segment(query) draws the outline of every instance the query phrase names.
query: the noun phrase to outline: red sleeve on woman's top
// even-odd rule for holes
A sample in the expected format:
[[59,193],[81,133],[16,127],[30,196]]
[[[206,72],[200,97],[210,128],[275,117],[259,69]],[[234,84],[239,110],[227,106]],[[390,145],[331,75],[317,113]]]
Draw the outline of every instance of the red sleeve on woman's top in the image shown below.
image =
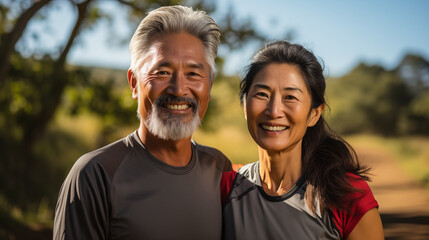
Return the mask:
[[221,188],[221,196],[222,206],[224,206],[226,202],[226,200],[231,189],[233,181],[237,173],[236,171],[227,171],[229,172],[225,172],[222,174],[221,183],[220,190]]
[[345,200],[345,210],[336,209],[332,209],[333,215],[334,220],[336,225],[344,239],[351,233],[357,224],[364,215],[368,211],[373,208],[378,208],[378,204],[373,195],[366,181],[362,180],[357,176],[353,174],[348,174],[350,184],[359,191],[351,193]]

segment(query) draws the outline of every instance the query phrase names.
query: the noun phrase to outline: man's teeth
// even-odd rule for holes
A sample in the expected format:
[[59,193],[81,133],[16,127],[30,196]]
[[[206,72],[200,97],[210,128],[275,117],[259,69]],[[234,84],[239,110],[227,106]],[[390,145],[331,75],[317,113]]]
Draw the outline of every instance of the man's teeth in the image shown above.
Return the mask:
[[167,108],[173,110],[184,110],[190,107],[186,104],[181,104],[183,105],[167,105]]
[[285,126],[275,126],[265,125],[263,124],[261,125],[263,129],[270,131],[282,131],[288,128]]

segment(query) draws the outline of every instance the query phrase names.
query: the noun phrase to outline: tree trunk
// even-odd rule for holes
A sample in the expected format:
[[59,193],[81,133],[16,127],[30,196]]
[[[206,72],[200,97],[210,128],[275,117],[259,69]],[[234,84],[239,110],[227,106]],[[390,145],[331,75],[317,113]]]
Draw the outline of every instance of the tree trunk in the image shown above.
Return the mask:
[[37,11],[50,2],[52,0],[41,0],[34,3],[34,4],[20,15],[12,31],[3,35],[0,48],[0,86],[6,81],[7,73],[9,69],[10,65],[10,57],[14,49],[17,42],[22,35],[28,23]]
[[26,148],[31,149],[35,142],[44,132],[51,119],[53,118],[56,111],[61,102],[61,98],[63,94],[65,87],[70,83],[65,68],[66,58],[69,53],[75,39],[78,35],[82,25],[85,19],[89,3],[93,0],[88,0],[75,5],[77,6],[78,12],[78,17],[67,42],[61,54],[54,64],[54,69],[49,81],[51,90],[51,94],[47,103],[43,104],[43,110],[35,118],[33,122],[30,126],[26,126],[25,135],[24,139]]

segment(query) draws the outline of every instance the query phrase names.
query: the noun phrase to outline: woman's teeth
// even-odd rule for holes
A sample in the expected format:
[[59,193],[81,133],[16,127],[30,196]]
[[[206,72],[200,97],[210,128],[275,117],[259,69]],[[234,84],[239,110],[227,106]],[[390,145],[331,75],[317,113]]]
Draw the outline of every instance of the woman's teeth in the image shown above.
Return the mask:
[[282,131],[286,129],[288,128],[285,126],[273,126],[262,124],[261,123],[261,127],[266,130],[271,131]]

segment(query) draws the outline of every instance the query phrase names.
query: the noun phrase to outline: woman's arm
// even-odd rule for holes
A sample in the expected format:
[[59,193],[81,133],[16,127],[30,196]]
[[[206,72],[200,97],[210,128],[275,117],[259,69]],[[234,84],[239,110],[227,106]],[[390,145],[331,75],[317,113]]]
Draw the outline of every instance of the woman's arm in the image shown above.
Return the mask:
[[380,216],[378,211],[377,208],[372,208],[372,209],[365,213],[358,223],[347,238],[345,239],[350,240],[356,240],[360,239],[371,240],[375,240],[384,239],[384,235],[383,228]]

